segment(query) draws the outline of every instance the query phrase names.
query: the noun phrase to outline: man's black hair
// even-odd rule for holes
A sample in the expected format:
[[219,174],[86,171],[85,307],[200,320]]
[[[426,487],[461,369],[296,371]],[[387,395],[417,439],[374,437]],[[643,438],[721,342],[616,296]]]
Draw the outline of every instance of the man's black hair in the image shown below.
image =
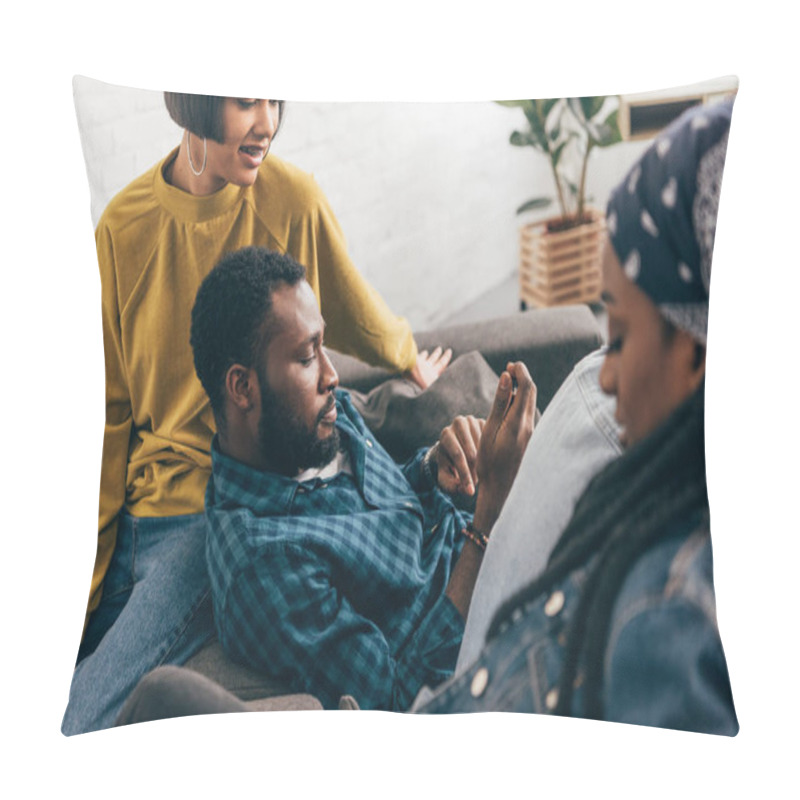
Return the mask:
[[256,368],[262,353],[269,327],[266,323],[271,310],[273,292],[283,285],[294,286],[305,277],[305,268],[289,256],[261,247],[247,247],[224,255],[200,285],[192,311],[190,339],[196,373],[209,398],[218,427],[224,425],[225,376],[233,364]]

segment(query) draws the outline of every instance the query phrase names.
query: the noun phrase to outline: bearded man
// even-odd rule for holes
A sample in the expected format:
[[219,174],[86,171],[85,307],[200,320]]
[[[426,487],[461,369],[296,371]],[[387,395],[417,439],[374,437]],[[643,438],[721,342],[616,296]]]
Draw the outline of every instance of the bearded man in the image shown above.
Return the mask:
[[[338,376],[324,348],[324,321],[302,266],[287,256],[254,246],[226,255],[201,284],[193,310],[191,340],[197,374],[209,397],[218,431],[212,443],[212,473],[205,498],[209,529],[207,551],[217,633],[229,657],[270,675],[295,691],[315,695],[326,708],[337,707],[342,696],[351,695],[362,708],[407,710],[421,686],[436,686],[453,673],[482,553],[516,474],[533,427],[536,389],[523,363],[510,364],[502,374],[488,420],[460,416],[442,431],[439,441],[398,467],[371,434],[345,391],[338,389]],[[475,499],[475,517],[459,509],[458,497]]]

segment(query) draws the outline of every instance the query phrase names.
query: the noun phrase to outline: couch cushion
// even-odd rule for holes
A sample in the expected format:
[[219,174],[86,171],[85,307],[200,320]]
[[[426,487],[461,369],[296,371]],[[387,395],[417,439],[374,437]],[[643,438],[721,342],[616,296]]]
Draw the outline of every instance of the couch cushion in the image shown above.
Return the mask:
[[421,447],[430,446],[437,441],[441,431],[459,415],[472,415],[485,418],[491,409],[499,378],[480,353],[473,351],[454,360],[435,382],[425,390],[408,380],[393,380],[384,382],[367,394],[351,391],[353,403],[374,435],[396,462],[403,463]]
[[323,710],[322,704],[316,698],[311,695],[305,694],[295,694],[264,698],[245,702],[248,711],[284,711],[307,710]]
[[272,698],[291,694],[293,690],[285,684],[275,680],[268,676],[234,662],[226,656],[218,640],[214,640],[189,659],[184,666],[206,676],[244,701],[260,700],[264,698]]

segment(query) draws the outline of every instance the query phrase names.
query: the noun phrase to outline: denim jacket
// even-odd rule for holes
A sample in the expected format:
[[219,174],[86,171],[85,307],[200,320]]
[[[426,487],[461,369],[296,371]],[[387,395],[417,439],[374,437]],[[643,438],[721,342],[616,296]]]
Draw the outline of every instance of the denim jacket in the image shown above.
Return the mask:
[[[716,623],[708,515],[675,522],[673,535],[645,552],[629,570],[614,606],[604,662],[603,704],[605,720],[734,736],[738,731],[726,663]],[[512,623],[486,645],[473,666],[426,697],[420,694],[413,710],[422,713],[493,711],[552,713],[558,701],[558,684],[563,664],[566,633],[584,582],[595,561],[591,560],[583,567],[572,572],[557,588],[512,613]],[[578,670],[573,698],[573,715],[583,716],[582,671]]]

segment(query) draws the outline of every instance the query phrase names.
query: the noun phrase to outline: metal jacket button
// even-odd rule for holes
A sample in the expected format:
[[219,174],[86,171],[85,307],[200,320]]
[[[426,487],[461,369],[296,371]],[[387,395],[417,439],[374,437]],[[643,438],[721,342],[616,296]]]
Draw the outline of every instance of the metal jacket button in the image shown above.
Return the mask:
[[553,593],[548,599],[545,604],[544,609],[545,614],[549,617],[552,617],[556,615],[562,610],[565,601],[565,597],[562,591],[558,590]]
[[480,697],[484,692],[488,684],[489,678],[489,670],[482,666],[475,674],[472,680],[470,688],[471,695],[475,698]]
[[547,709],[551,711],[555,709],[558,703],[559,693],[557,688],[552,688],[547,694],[545,698],[545,704]]

